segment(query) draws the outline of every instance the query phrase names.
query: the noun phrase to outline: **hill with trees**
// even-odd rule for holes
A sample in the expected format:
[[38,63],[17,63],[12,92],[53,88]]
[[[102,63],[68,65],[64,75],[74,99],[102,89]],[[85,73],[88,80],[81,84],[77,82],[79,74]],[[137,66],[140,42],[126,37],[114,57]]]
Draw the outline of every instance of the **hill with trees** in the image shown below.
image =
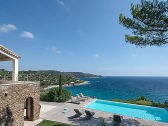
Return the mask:
[[[62,80],[63,84],[68,84],[72,82],[76,83],[80,83],[84,81],[79,78],[99,77],[101,77],[100,75],[96,75],[87,73],[77,72],[64,72],[53,70],[39,70],[37,71],[33,70],[29,70],[27,71],[19,71],[19,81],[40,81],[40,85],[43,87],[46,87],[50,85],[58,85],[58,79],[60,75],[62,76]],[[12,78],[12,72],[10,71],[8,71],[4,69],[0,69],[0,80],[11,80]]]

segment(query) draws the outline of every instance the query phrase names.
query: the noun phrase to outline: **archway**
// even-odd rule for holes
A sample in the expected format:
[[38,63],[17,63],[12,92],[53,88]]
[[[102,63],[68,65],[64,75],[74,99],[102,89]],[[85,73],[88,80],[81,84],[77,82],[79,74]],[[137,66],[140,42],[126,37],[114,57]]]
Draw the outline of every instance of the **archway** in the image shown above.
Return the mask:
[[33,121],[33,108],[34,110],[33,105],[33,98],[32,97],[28,97],[25,102],[24,107],[24,119],[29,121]]

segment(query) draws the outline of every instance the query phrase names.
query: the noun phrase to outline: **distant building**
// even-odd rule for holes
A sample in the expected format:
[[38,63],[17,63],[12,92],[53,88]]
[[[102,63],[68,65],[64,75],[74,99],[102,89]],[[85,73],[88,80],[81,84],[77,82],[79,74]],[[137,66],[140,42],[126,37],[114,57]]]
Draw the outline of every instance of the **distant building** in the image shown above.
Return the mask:
[[13,64],[12,81],[0,80],[0,126],[23,126],[24,124],[24,120],[28,120],[33,121],[38,119],[39,118],[40,110],[39,98],[40,96],[39,86],[39,82],[34,82],[18,81],[18,67],[20,56],[19,56],[10,50],[5,47],[1,45],[0,46],[0,61],[12,61]]

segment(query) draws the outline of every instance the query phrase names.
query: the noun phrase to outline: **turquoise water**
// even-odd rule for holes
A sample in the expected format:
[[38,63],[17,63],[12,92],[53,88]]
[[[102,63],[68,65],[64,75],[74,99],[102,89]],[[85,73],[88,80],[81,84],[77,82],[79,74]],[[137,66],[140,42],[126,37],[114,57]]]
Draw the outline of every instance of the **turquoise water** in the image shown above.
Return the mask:
[[67,87],[68,91],[69,90],[75,95],[82,92],[85,95],[93,97],[96,97],[97,99],[110,100],[118,98],[119,99],[132,99],[136,98],[140,96],[144,96],[154,101],[159,102],[163,102],[167,100],[168,100],[168,77],[104,77],[100,78],[85,78],[82,80],[89,81],[89,84],[79,86],[71,87]]
[[166,109],[162,108],[150,107],[137,105],[121,103],[117,102],[111,102],[103,100],[95,100],[95,101],[91,103],[84,107],[91,109],[107,112],[111,112],[111,113],[123,115],[133,117],[149,120],[163,122],[168,123],[168,111]]

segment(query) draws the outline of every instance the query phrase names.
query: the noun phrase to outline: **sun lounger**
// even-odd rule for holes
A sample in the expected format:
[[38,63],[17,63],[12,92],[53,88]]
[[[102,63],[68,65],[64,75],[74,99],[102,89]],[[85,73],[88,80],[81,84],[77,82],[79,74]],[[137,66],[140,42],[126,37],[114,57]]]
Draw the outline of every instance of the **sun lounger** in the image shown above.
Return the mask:
[[113,115],[114,126],[120,126],[121,122],[122,124],[123,117],[119,115]]
[[77,93],[76,98],[80,101],[85,101],[87,99],[85,98],[80,97],[79,93],[78,95]]
[[85,115],[85,120],[89,120],[96,114],[93,112],[91,112],[87,110],[85,110],[86,116]]
[[67,118],[72,119],[80,117],[80,116],[84,114],[78,110],[80,109],[74,109],[74,110],[76,114],[70,117]]
[[74,99],[71,95],[71,103],[78,104],[80,104],[80,101],[76,99]]
[[78,95],[82,98],[88,99],[90,97],[85,96],[81,93]]
[[82,115],[83,113],[84,112],[80,112],[79,109],[74,109],[74,110],[78,115]]

